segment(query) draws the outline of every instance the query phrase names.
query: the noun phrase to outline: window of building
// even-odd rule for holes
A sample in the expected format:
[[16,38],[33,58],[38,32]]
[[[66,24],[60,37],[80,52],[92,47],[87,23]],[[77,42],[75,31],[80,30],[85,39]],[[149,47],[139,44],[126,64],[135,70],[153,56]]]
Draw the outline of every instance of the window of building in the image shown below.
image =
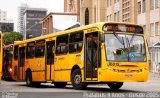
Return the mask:
[[138,14],[141,14],[141,1],[139,1],[138,4]]
[[35,56],[38,57],[43,57],[45,52],[45,40],[39,40],[41,41],[36,41],[36,47]]
[[110,0],[110,7],[112,4],[112,0]]
[[114,0],[114,4],[115,3],[119,2],[119,0]]
[[68,52],[68,35],[61,35],[63,36],[58,36],[56,42],[56,54],[60,55],[61,54],[67,54]]
[[89,23],[89,10],[90,9],[86,8],[85,13],[85,25],[88,25]]
[[119,11],[117,12],[115,12],[114,15],[114,21],[119,21]]
[[97,12],[96,9],[96,5],[94,8],[94,21],[96,24],[96,16]]
[[118,13],[114,13],[114,21],[118,21],[116,20],[117,14]]
[[159,3],[160,1],[159,0],[155,0],[155,8],[159,8]]
[[143,26],[144,31],[144,35],[146,32],[146,25]]
[[151,36],[155,36],[154,27],[154,23],[152,23],[151,22],[150,27]]
[[112,21],[112,13],[110,16],[110,21]]
[[150,10],[153,10],[154,8],[154,0],[150,0]]
[[112,14],[107,16],[107,20],[108,22],[112,21]]
[[109,16],[107,16],[107,21],[109,21]]
[[142,11],[143,13],[146,12],[146,0],[143,0],[142,3]]
[[28,14],[29,17],[34,17],[34,14],[30,14],[32,13]]
[[158,35],[159,35],[160,31],[160,26],[159,22],[156,22],[155,25],[155,34]]
[[118,11],[117,14],[117,21],[120,21],[120,11]]
[[14,49],[14,59],[18,59],[18,46],[15,46]]
[[107,0],[107,7],[111,6],[112,4],[112,0]]
[[160,35],[160,22],[158,22],[158,35]]
[[152,52],[152,61],[155,61],[155,54],[156,53]]
[[69,53],[80,52],[81,52],[83,44],[83,31],[79,31],[79,32],[71,34],[70,33],[69,47]]
[[31,42],[27,44],[26,57],[27,58],[33,58],[35,55],[35,42]]

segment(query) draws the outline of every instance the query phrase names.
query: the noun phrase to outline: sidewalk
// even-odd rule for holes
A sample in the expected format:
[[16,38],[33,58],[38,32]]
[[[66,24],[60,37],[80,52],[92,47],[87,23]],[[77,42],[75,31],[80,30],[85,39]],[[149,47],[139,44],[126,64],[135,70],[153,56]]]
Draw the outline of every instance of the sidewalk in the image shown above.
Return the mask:
[[160,80],[160,77],[158,76],[158,72],[153,72],[151,69],[149,72],[149,79],[154,80]]

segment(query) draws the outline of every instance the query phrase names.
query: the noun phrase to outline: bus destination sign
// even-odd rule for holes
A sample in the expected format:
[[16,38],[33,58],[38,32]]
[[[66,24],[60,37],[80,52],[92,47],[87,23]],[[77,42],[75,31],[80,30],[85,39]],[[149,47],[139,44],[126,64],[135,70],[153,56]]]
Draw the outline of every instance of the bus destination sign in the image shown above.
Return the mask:
[[127,32],[132,33],[143,34],[143,28],[139,26],[130,25],[126,24],[128,25],[124,24],[105,24],[103,27],[103,31],[108,31],[121,32]]

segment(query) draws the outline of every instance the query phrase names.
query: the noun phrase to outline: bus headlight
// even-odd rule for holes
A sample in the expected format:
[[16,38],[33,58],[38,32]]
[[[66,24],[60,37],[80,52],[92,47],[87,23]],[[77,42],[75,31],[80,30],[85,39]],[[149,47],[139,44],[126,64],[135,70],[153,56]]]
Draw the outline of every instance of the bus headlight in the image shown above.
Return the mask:
[[143,71],[147,70],[147,67],[146,67],[141,70]]

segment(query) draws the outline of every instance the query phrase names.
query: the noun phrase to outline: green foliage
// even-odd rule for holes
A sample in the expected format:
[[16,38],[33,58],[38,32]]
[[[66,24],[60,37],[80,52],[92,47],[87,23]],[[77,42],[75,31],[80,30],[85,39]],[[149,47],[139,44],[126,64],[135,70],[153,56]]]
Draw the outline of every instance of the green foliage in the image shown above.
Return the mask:
[[19,41],[23,40],[23,35],[17,32],[10,32],[12,33],[4,34],[3,37],[3,43],[6,45],[15,43],[13,42],[15,41]]

